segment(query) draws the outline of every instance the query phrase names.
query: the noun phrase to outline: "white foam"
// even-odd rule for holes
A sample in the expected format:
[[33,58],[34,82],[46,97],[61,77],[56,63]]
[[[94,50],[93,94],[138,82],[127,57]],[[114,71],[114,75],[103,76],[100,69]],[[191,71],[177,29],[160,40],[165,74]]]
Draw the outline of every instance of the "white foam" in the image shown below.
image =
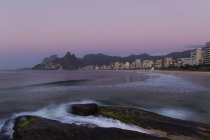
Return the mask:
[[175,118],[186,120],[190,118],[193,114],[193,112],[191,112],[188,110],[181,109],[171,108],[160,108],[162,109],[158,109],[157,112],[160,114],[165,115],[170,117]]
[[4,124],[4,120],[1,120],[0,118],[0,131],[1,129]]
[[1,134],[8,136],[9,139],[12,139],[13,135],[14,120],[12,118],[8,123],[7,121],[7,126],[3,128],[5,129],[2,131],[2,129],[6,121],[7,120],[0,120],[0,130]]
[[[137,126],[124,123],[114,119],[102,117],[103,116],[88,116],[82,117],[84,116],[78,116],[68,113],[67,110],[68,110],[70,105],[78,103],[82,104],[89,103],[95,103],[97,102],[86,100],[85,101],[77,102],[73,102],[57,105],[51,105],[43,108],[34,112],[25,112],[14,114],[12,118],[15,118],[19,116],[26,115],[30,115],[37,116],[45,118],[59,121],[63,123],[76,124],[81,125],[86,125],[94,127],[95,126],[107,128],[119,128],[121,129],[135,131],[150,134],[152,134],[152,132]],[[13,132],[11,128],[13,128],[14,124],[10,124],[8,130],[8,135],[12,135]]]
[[63,88],[55,89],[53,90],[60,90],[60,91],[64,90],[64,91],[68,89],[68,91],[72,91],[77,90],[82,91],[80,90],[101,89],[101,90],[105,89],[103,88],[112,90],[113,88],[116,89],[134,89],[148,91],[154,91],[172,93],[197,93],[201,91],[205,91],[207,89],[206,88],[198,84],[192,82],[183,78],[168,74],[164,74],[149,72],[147,72],[142,74],[151,77],[144,81],[138,81],[125,83],[119,84],[103,85],[91,86],[93,85],[83,86],[71,86]]
[[190,81],[183,79],[183,78],[168,74],[150,73],[144,73],[144,75],[147,75],[152,77],[144,81],[135,82],[131,83],[128,83],[128,86],[134,87],[138,88],[137,87],[141,88],[145,90],[163,91],[165,91],[187,93],[202,91],[206,89],[200,85],[194,83]]

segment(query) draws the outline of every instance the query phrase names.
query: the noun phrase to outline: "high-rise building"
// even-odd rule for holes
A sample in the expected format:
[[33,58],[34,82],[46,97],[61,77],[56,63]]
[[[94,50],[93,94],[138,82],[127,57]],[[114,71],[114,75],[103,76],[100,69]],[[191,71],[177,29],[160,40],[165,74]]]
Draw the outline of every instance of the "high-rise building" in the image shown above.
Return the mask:
[[143,63],[143,68],[148,69],[148,68],[152,68],[152,67],[154,63],[152,60],[144,60]]
[[162,64],[162,59],[158,59],[160,60],[156,60],[154,67],[157,68],[162,68],[163,67]]
[[131,63],[131,69],[136,69],[136,65],[135,61]]
[[172,65],[172,63],[173,59],[171,57],[167,57],[163,59],[163,67],[166,68]]
[[125,68],[128,69],[130,68],[130,63],[128,62],[125,63]]
[[115,62],[114,65],[114,69],[117,70],[120,68],[120,63],[119,62]]
[[190,58],[181,58],[181,62],[183,66],[190,65],[192,65],[192,59]]
[[205,58],[204,63],[208,65],[210,65],[210,42],[208,42],[205,47]]
[[141,69],[141,59],[136,59],[135,62],[135,68],[139,69],[140,67]]
[[199,65],[204,63],[204,49],[202,48],[197,48],[197,49],[191,52],[191,57],[192,65]]

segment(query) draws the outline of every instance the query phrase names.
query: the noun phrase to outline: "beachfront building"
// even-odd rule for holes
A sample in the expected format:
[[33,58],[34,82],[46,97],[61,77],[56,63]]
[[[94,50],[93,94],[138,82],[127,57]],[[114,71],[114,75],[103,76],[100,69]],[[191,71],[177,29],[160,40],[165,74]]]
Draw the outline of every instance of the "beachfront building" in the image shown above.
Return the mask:
[[141,68],[141,59],[136,59],[135,62],[135,68],[137,69]]
[[115,70],[119,70],[120,66],[120,63],[118,61],[114,63],[114,68]]
[[131,69],[136,69],[136,64],[134,60],[131,64]]
[[158,69],[163,67],[162,64],[162,59],[159,59],[158,61],[157,59],[154,65],[155,68],[159,68]]
[[131,63],[127,62],[125,64],[125,69],[129,69],[130,68],[130,64]]
[[178,68],[182,66],[182,58],[176,58],[178,59],[174,59],[173,62],[173,66]]
[[192,65],[192,61],[191,58],[181,58],[182,65],[184,66],[188,65]]
[[170,57],[165,57],[163,60],[163,67],[166,68],[167,68],[173,64],[172,61],[173,63],[173,59]]
[[144,60],[143,63],[143,68],[145,69],[152,68],[154,63],[152,60]]
[[202,48],[197,48],[197,49],[191,52],[191,57],[192,65],[199,65],[204,63],[204,49]]
[[208,65],[210,65],[210,42],[208,42],[205,47],[205,58],[204,63]]

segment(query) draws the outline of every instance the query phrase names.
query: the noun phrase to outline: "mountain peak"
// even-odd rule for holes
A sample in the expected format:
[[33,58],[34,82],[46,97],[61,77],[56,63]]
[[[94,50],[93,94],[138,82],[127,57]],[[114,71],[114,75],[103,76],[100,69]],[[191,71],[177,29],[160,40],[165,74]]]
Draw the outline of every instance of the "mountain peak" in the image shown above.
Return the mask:
[[71,56],[71,53],[68,51],[65,55],[64,57],[68,57]]

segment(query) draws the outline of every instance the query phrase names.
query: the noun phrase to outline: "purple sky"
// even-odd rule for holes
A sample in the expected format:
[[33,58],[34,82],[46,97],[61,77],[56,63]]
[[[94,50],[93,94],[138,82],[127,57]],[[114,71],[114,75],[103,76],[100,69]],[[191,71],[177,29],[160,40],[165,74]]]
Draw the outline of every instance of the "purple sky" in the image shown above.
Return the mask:
[[53,54],[57,54],[61,57],[68,50],[76,54],[76,56],[82,57],[84,54],[101,52],[106,54],[123,56],[135,53],[135,54],[148,53],[153,55],[158,54],[164,54],[169,52],[187,50],[188,46],[204,44],[205,42],[210,41],[210,0],[29,0],[15,0],[17,1],[2,0],[0,3],[0,69],[9,69],[23,67],[29,67],[41,61],[43,57]]

